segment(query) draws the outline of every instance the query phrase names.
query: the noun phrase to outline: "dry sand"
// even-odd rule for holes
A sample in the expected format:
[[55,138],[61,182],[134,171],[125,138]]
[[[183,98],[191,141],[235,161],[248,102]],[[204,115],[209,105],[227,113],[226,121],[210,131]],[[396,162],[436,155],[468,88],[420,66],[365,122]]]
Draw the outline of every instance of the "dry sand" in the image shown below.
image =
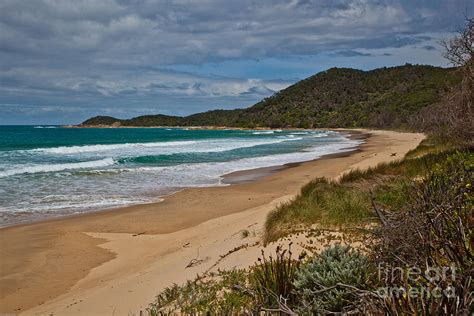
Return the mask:
[[[260,253],[261,247],[255,245],[260,239],[266,215],[280,203],[292,199],[306,182],[316,177],[336,178],[345,171],[355,168],[366,168],[381,162],[402,158],[406,152],[416,147],[423,138],[424,134],[358,130],[369,136],[360,149],[344,155],[334,155],[281,170],[277,172],[266,170],[267,175],[255,181],[249,182],[245,174],[239,173],[228,181],[240,183],[225,187],[197,188],[187,189],[165,198],[163,202],[99,212],[0,229],[0,313],[19,313],[27,315],[126,315],[144,310],[159,291],[172,283],[181,283],[207,270],[216,263],[220,256],[235,248],[244,244],[254,245],[229,255],[213,268],[247,267],[255,261]],[[201,263],[190,268],[185,268],[192,259],[198,259]],[[241,236],[243,229],[251,233],[246,239]]]

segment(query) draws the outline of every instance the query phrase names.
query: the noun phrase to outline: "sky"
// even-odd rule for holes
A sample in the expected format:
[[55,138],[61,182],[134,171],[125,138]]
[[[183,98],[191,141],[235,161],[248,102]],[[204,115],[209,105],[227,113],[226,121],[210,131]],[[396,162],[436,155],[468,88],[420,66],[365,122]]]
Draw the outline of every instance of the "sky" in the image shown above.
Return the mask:
[[247,107],[304,78],[332,67],[348,67],[368,70],[380,67],[402,65],[406,63],[449,66],[443,57],[439,41],[453,36],[453,32],[463,26],[464,15],[473,16],[474,4],[471,0],[259,0],[220,1],[206,0],[0,0],[0,124],[76,124],[94,115],[107,115],[123,118],[149,114],[186,115],[213,109],[227,109]]

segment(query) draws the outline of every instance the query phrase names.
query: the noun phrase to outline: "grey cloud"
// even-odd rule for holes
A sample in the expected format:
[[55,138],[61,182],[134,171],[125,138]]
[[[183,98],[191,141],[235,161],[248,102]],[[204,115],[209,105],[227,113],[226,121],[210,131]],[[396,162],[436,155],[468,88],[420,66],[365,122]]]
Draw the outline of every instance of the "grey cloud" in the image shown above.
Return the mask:
[[[31,53],[33,59],[44,60],[51,56],[66,62],[83,60],[85,52],[90,63],[119,63],[125,61],[131,65],[149,63],[167,64],[180,63],[194,63],[231,58],[257,58],[289,54],[309,54],[335,47],[353,48],[398,47],[415,43],[422,38],[410,38],[410,34],[426,31],[435,32],[448,21],[453,21],[457,7],[441,11],[433,11],[435,7],[432,3],[445,3],[446,1],[427,2],[423,5],[391,1],[262,1],[219,2],[215,1],[176,1],[168,2],[147,0],[139,1],[46,1],[4,1],[0,22],[2,26],[2,51]],[[409,35],[403,38],[395,36],[404,32]]]
[[365,57],[372,56],[372,54],[368,53],[362,53],[357,51],[351,50],[342,50],[344,51],[339,51],[334,53],[335,56],[350,57]]
[[433,46],[431,45],[430,45],[426,45],[421,48],[428,51],[432,51],[437,49]]
[[248,88],[248,90],[240,93],[240,95],[248,95],[265,96],[270,95],[275,93],[276,91],[269,88],[265,86],[255,86]]
[[438,33],[454,30],[462,19],[463,9],[473,11],[473,5],[467,0],[434,0],[430,1],[390,0],[276,0],[251,1],[183,0],[168,1],[150,0],[66,0],[62,1],[40,0],[23,1],[13,0],[1,0],[0,8],[0,102],[9,102],[16,99],[35,104],[40,100],[48,105],[60,101],[65,104],[94,103],[98,107],[101,102],[128,98],[130,102],[182,104],[193,110],[198,106],[214,107],[220,102],[236,107],[269,95],[291,83],[252,80],[248,78],[233,78],[165,71],[163,67],[173,65],[215,63],[231,60],[264,60],[270,58],[285,58],[289,56],[312,56],[327,52],[336,52],[334,56],[359,58],[369,56],[370,50],[419,46],[426,50],[429,42],[435,40]]

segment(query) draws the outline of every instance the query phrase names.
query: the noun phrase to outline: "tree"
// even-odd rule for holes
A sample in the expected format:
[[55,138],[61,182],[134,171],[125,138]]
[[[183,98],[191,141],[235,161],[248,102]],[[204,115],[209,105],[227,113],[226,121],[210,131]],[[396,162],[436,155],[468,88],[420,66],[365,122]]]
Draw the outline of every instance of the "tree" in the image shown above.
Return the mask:
[[451,39],[442,41],[441,44],[445,48],[444,57],[448,59],[455,67],[459,67],[463,77],[460,90],[455,92],[451,95],[443,106],[439,107],[438,111],[434,111],[432,115],[439,115],[432,123],[438,124],[438,134],[444,134],[445,137],[454,140],[461,140],[469,145],[473,145],[474,141],[474,123],[473,119],[474,115],[473,107],[474,97],[474,18],[470,18],[466,16],[466,27],[458,31],[456,35]]
[[466,27],[458,31],[456,36],[449,40],[445,40],[441,42],[442,46],[445,48],[444,57],[448,59],[454,66],[459,67],[463,74],[463,81],[462,85],[463,95],[463,101],[468,103],[468,109],[472,109],[472,103],[474,99],[474,91],[473,87],[474,77],[474,18],[466,17]]
[[458,35],[451,39],[442,41],[441,44],[445,48],[444,57],[448,59],[454,66],[462,67],[470,63],[471,67],[474,53],[474,18],[470,18],[466,17],[467,27],[458,31]]

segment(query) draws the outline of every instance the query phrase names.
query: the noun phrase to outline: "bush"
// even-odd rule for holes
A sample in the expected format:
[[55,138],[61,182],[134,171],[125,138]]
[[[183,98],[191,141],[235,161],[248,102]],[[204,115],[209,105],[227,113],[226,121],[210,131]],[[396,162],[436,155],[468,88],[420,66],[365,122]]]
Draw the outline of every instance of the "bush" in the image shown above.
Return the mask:
[[[444,294],[439,297],[426,296],[411,297],[407,295],[388,296],[373,302],[380,311],[389,314],[422,314],[426,315],[437,314],[467,314],[473,303],[473,295],[474,237],[474,211],[473,204],[474,154],[470,151],[447,154],[443,161],[432,166],[431,171],[424,175],[421,181],[413,181],[409,193],[406,203],[403,208],[395,211],[380,208],[378,212],[383,218],[379,233],[380,241],[374,249],[374,258],[379,266],[385,266],[387,271],[402,270],[414,267],[421,271],[416,278],[407,279],[397,274],[388,276],[381,280],[385,289],[397,288],[410,289],[441,289],[454,288],[455,297],[451,297]],[[424,276],[423,272],[428,267],[442,269],[456,267],[452,277],[433,280]]]
[[320,255],[314,257],[313,260],[299,270],[294,283],[297,293],[301,298],[303,305],[301,312],[341,312],[355,302],[357,296],[349,286],[355,286],[362,289],[367,287],[368,282],[371,269],[370,269],[367,257],[360,252],[347,246],[336,245],[325,249]]

